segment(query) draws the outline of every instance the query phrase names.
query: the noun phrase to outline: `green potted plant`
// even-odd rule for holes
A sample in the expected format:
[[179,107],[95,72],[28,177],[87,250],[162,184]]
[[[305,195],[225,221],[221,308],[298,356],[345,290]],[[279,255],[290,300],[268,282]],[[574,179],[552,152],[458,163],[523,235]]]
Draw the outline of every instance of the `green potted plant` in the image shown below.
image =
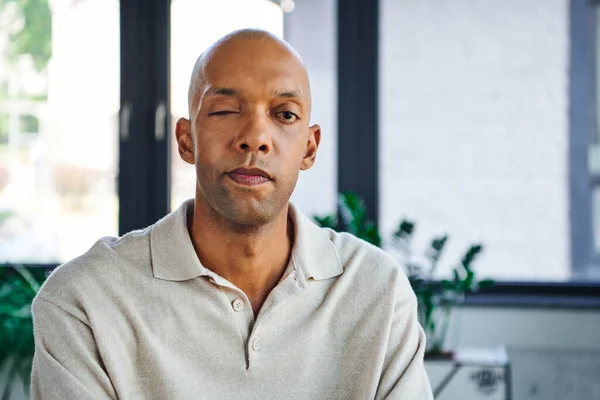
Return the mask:
[[47,275],[43,268],[27,268],[20,266],[12,266],[0,265],[0,370],[4,371],[3,379],[6,383],[2,391],[2,400],[8,400],[14,388],[15,383],[20,381],[24,388],[28,394],[31,369],[34,351],[33,323],[31,313],[31,304]]
[[[464,299],[465,294],[493,286],[495,281],[487,279],[478,281],[472,265],[483,249],[482,244],[474,244],[469,247],[459,263],[452,270],[452,277],[438,282],[434,281],[436,268],[448,241],[448,235],[434,237],[425,253],[425,263],[415,261],[413,246],[415,222],[402,219],[392,237],[389,250],[394,254],[405,269],[411,285],[417,297],[419,320],[427,336],[426,356],[429,358],[451,356],[443,350],[453,307]],[[318,216],[314,217],[315,222],[323,227],[346,231],[378,247],[382,247],[383,241],[377,225],[367,219],[364,201],[351,191],[339,195],[338,204],[340,219],[336,215]]]

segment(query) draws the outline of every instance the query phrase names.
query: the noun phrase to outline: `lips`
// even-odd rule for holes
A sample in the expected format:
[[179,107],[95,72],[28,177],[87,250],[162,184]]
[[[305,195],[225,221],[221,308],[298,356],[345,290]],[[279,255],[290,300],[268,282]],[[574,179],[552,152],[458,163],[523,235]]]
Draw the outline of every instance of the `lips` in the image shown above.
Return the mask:
[[264,171],[260,169],[254,168],[236,168],[227,174],[232,180],[241,185],[248,186],[255,186],[263,184],[271,180],[270,175]]

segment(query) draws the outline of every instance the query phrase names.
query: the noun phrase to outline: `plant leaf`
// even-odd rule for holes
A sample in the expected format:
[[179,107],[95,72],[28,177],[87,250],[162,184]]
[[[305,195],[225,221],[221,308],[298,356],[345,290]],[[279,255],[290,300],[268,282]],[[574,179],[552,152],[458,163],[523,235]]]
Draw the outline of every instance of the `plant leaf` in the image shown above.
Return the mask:
[[490,279],[486,279],[479,281],[478,284],[479,289],[485,289],[489,288],[494,287],[496,282],[494,280]]
[[456,291],[457,289],[456,285],[452,281],[444,279],[444,280],[441,281],[441,287],[443,290],[452,291]]
[[34,294],[38,292],[41,286],[39,282],[37,282],[33,275],[32,275],[30,271],[23,267],[15,267],[15,271],[20,274],[23,278],[29,285],[31,289]]
[[[0,267],[2,277],[0,284],[0,367],[7,371],[7,376],[19,377],[27,392],[34,350],[33,325],[31,314],[31,305],[34,298],[45,279],[45,274],[43,270],[35,270],[23,267]],[[7,396],[11,389],[5,386],[3,396]],[[14,378],[4,382],[15,383]]]
[[328,215],[326,216],[321,217],[317,216],[314,216],[313,219],[320,227],[333,229],[334,231],[337,227],[337,217],[333,215]]
[[439,253],[443,250],[448,238],[447,234],[442,236],[437,238],[432,239],[431,245],[432,249],[438,252]]
[[415,226],[414,222],[404,219],[400,222],[400,223],[397,229],[393,234],[393,236],[400,239],[409,240],[411,239],[414,232]]
[[366,212],[366,208],[362,199],[361,199],[352,191],[341,193],[338,199],[338,203],[342,220],[347,227],[350,233],[357,235],[359,231],[359,227],[363,224],[364,217]]
[[466,291],[472,291],[473,282],[474,278],[474,273],[472,270],[468,270],[467,273],[467,274],[463,282],[463,289]]
[[471,264],[482,251],[484,247],[480,244],[474,244],[476,245],[471,245],[470,247],[465,254],[463,258],[461,263],[465,270],[468,271],[471,269]]
[[368,242],[378,247],[381,247],[381,237],[376,226],[372,223],[370,222],[366,224],[365,229],[365,234],[363,239],[364,239]]
[[455,269],[454,268],[453,273],[454,283],[457,288],[459,287],[459,286],[462,281],[457,270]]

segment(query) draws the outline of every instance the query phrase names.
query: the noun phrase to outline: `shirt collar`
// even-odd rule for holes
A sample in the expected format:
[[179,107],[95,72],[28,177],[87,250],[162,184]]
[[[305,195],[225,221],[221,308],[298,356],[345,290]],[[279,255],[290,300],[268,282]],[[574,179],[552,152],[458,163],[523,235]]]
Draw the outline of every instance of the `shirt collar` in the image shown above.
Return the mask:
[[[155,278],[172,281],[184,281],[200,276],[213,274],[203,266],[198,259],[187,228],[187,214],[193,210],[194,200],[190,199],[185,202],[175,211],[169,214],[155,224],[150,233],[150,246],[153,274]],[[327,279],[340,275],[343,271],[336,249],[329,237],[328,231],[320,228],[298,210],[291,202],[289,208],[289,214],[294,224],[295,238],[291,258],[292,264],[299,274],[306,279],[311,278],[318,280]]]
[[312,278],[316,280],[322,280],[331,278],[342,274],[343,270],[336,248],[332,242],[328,233],[329,231],[319,227],[307,217],[300,212],[294,205],[290,203],[289,208],[289,214],[294,224],[295,238],[291,256],[292,262],[297,271],[307,279]]
[[157,222],[152,228],[150,235],[150,249],[151,253],[153,274],[155,278],[172,281],[183,281],[204,275],[208,275],[210,271],[201,264],[197,256],[190,237],[187,227],[187,218],[188,212],[193,212],[193,198],[184,202],[180,207]]

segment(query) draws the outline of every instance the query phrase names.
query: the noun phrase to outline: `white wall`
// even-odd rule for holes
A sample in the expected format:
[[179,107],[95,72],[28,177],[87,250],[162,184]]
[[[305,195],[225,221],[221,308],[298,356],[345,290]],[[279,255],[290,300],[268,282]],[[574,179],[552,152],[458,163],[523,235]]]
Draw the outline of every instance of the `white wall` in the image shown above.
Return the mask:
[[561,280],[569,276],[567,97],[568,93],[568,0],[381,0],[380,88],[380,188],[381,224],[384,231],[391,232],[403,215],[415,219],[422,240],[429,240],[434,233],[449,233],[451,250],[445,262],[456,261],[469,242],[481,240],[487,248],[477,268],[484,274],[504,279]]

